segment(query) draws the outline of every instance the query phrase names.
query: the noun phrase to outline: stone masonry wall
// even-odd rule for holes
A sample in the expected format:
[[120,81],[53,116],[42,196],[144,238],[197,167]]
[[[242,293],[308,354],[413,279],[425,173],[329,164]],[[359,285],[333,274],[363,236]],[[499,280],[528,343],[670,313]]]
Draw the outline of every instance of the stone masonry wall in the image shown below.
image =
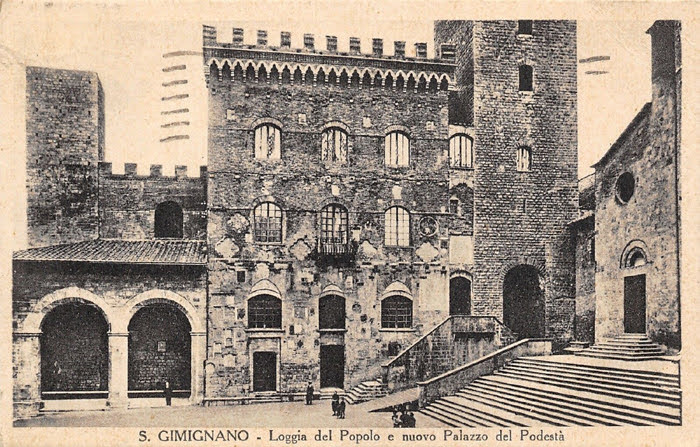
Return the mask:
[[187,177],[186,167],[177,167],[176,176],[163,176],[160,165],[151,165],[151,174],[147,176],[136,175],[137,168],[136,164],[127,164],[123,175],[112,174],[111,163],[100,163],[100,186],[99,190],[100,208],[100,236],[106,238],[129,239],[154,239],[154,217],[157,204],[172,200],[183,208],[183,239],[205,239],[206,229],[206,203],[207,199],[206,176],[206,168],[202,167],[200,171],[200,177]]
[[[380,375],[379,365],[389,357],[389,345],[404,347],[446,316],[448,307],[449,174],[448,169],[448,93],[444,91],[415,93],[384,88],[344,87],[320,82],[316,84],[209,79],[209,260],[211,303],[209,337],[209,363],[206,370],[208,396],[237,396],[251,389],[252,354],[256,351],[278,352],[280,392],[303,391],[309,379],[319,388],[320,346],[325,343],[345,344],[345,388]],[[263,279],[271,280],[282,297],[282,331],[260,335],[247,330],[247,298],[253,285]],[[339,260],[318,255],[319,213],[325,204],[340,203],[349,211],[350,254]],[[396,280],[406,285],[413,295],[413,328],[406,330],[381,330],[381,299],[384,289]],[[283,244],[263,245],[252,243],[252,208],[260,201],[273,201],[283,208],[285,234]],[[329,284],[341,288],[346,304],[346,332],[332,336],[318,331],[318,298]],[[405,206],[411,214],[411,247],[384,247],[384,210],[393,205]],[[339,122],[348,128],[348,162],[333,166],[321,162],[321,133],[326,123]],[[254,126],[262,119],[269,119],[281,126],[282,160],[254,160]],[[411,165],[405,169],[384,167],[384,137],[391,126],[403,126],[411,138]],[[439,226],[435,234],[424,235],[420,230],[422,217],[433,217]]]
[[578,222],[572,229],[572,236],[575,240],[576,274],[576,314],[574,338],[578,341],[583,341],[593,344],[595,340],[596,285],[595,281],[596,271],[596,249],[595,224],[594,217],[589,217]]
[[[546,331],[543,335],[555,338],[555,350],[573,336],[574,295],[574,268],[573,249],[566,225],[578,216],[577,178],[576,51],[576,24],[572,21],[534,21],[532,35],[517,35],[518,21],[483,21],[474,25],[475,162],[474,211],[474,256],[475,268],[473,314],[503,316],[503,279],[509,269],[520,264],[529,264],[537,267],[544,279]],[[516,150],[521,144],[532,148],[532,166],[529,172],[516,172]],[[522,63],[533,66],[534,88],[533,92],[519,91],[519,67]]]
[[[599,260],[596,276],[596,339],[611,337],[624,333],[624,276],[646,274],[646,330],[649,337],[675,351],[680,350],[680,319],[678,277],[678,232],[677,159],[678,155],[677,120],[678,57],[675,47],[680,27],[678,22],[662,21],[657,23],[648,31],[652,36],[652,102],[646,105],[603,159],[596,166],[596,208],[597,256]],[[634,191],[628,202],[624,203],[616,197],[616,181],[625,172],[631,173],[635,179]],[[627,248],[633,246],[642,247],[647,257],[645,265],[626,269],[623,258]]]
[[79,241],[96,238],[98,234],[97,164],[104,152],[104,97],[97,73],[36,67],[27,67],[26,77],[27,83],[26,135],[27,139],[27,185],[28,241],[30,246],[41,246]]

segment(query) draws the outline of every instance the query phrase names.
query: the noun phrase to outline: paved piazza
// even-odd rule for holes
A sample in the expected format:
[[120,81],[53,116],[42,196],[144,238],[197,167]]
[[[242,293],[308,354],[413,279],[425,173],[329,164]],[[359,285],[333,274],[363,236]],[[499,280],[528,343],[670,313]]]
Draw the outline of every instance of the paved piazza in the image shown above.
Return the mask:
[[[138,408],[105,411],[101,410],[65,411],[45,413],[35,418],[15,422],[15,427],[69,427],[73,426],[86,427],[218,427],[341,427],[392,427],[391,412],[371,413],[364,410],[362,405],[349,405],[346,410],[346,419],[338,419],[332,415],[330,399],[308,406],[301,402],[269,403],[262,404],[209,407],[178,405],[172,407]],[[415,412],[417,427],[436,426],[436,422]]]

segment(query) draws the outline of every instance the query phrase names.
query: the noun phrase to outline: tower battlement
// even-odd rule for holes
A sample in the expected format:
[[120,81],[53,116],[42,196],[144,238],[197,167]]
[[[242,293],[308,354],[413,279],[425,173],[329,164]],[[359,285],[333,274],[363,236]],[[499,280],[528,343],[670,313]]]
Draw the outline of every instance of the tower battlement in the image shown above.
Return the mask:
[[408,91],[430,91],[447,90],[454,81],[455,65],[454,60],[448,57],[441,59],[428,59],[426,42],[415,43],[415,57],[406,57],[406,41],[395,41],[393,55],[385,55],[383,39],[373,38],[371,42],[371,53],[363,54],[360,39],[355,37],[349,39],[349,52],[338,51],[338,40],[336,36],[326,36],[325,50],[318,49],[314,34],[304,34],[304,47],[295,49],[291,48],[291,33],[280,32],[279,46],[269,45],[267,30],[258,30],[255,44],[246,44],[243,39],[244,29],[234,27],[232,43],[218,43],[216,28],[204,24],[203,36],[205,74],[208,82],[212,80],[223,80],[284,83],[295,84],[318,84],[365,87],[382,87]]
[[200,166],[199,176],[188,176],[188,167],[184,165],[176,165],[174,171],[174,175],[163,175],[162,164],[150,164],[149,175],[138,175],[138,165],[135,163],[124,163],[124,174],[117,174],[113,173],[113,164],[110,162],[99,162],[99,173],[101,177],[126,178],[140,177],[147,178],[185,179],[204,179],[207,175],[207,166]]

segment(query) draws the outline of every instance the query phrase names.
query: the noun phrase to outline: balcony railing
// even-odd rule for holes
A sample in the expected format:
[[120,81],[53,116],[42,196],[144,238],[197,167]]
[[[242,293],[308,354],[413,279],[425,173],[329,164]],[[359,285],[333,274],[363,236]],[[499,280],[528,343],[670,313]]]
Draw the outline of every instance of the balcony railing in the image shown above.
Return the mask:
[[343,255],[349,253],[349,248],[347,243],[327,242],[321,242],[319,245],[319,252],[324,255]]

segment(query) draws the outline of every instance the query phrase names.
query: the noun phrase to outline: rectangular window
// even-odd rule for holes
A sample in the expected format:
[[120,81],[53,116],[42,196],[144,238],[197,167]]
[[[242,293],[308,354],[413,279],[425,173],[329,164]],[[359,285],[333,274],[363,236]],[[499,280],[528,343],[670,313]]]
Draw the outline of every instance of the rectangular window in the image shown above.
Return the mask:
[[391,132],[385,136],[385,165],[389,167],[405,167],[409,166],[409,139],[405,134],[398,132]]
[[381,304],[381,328],[402,328],[404,329],[412,327],[412,302],[408,298],[397,296],[393,296],[383,300]]
[[519,68],[519,91],[533,91],[533,67],[528,65],[521,65]]
[[410,245],[410,214],[404,208],[398,207],[392,207],[385,212],[385,245],[390,246],[401,246],[406,247]]
[[530,147],[522,146],[517,149],[517,156],[516,167],[517,171],[525,172],[531,170],[531,152]]
[[272,125],[267,124],[259,126],[255,130],[255,159],[281,159],[281,134],[280,129]]
[[347,150],[348,144],[346,132],[338,128],[332,128],[324,131],[322,135],[322,160],[326,162],[334,162],[343,163],[347,161]]
[[325,254],[341,254],[346,252],[348,241],[348,215],[346,210],[342,207],[338,205],[330,205],[321,210],[321,251]]
[[282,209],[272,203],[262,203],[255,208],[254,213],[254,227],[255,239],[257,242],[270,243],[278,243],[282,242]]

